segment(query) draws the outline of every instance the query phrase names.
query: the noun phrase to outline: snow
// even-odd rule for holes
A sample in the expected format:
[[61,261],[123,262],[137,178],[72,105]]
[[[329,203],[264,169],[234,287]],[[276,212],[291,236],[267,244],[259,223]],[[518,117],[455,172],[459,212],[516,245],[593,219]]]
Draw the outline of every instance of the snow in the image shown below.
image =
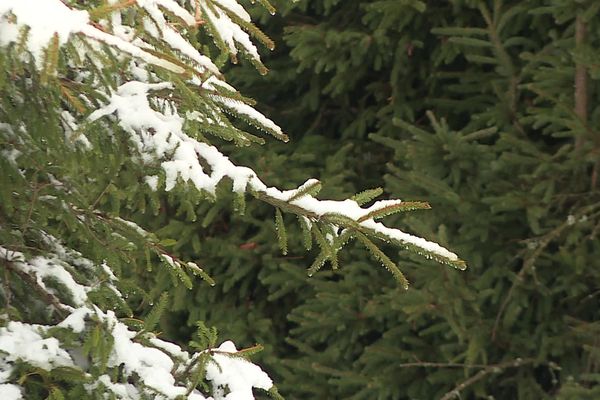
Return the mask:
[[44,232],[41,232],[44,242],[44,243],[50,247],[55,255],[60,259],[66,262],[75,266],[80,267],[87,269],[93,269],[93,263],[88,258],[83,257],[81,253],[69,248],[64,247],[59,240],[52,236]]
[[81,28],[80,32],[88,37],[117,48],[122,51],[129,54],[134,57],[139,58],[150,64],[155,65],[176,73],[181,73],[186,72],[182,67],[146,52],[141,48],[117,36],[106,33],[101,30],[90,25],[86,25]]
[[23,399],[23,397],[20,389],[17,385],[11,384],[0,384],[0,399],[5,400],[18,400]]
[[259,60],[260,58],[257,49],[251,41],[248,34],[244,31],[228,17],[223,10],[217,7],[212,8],[202,2],[200,4],[203,13],[212,23],[219,36],[227,46],[231,54],[236,55],[238,51],[236,45],[236,43],[240,44],[249,54],[254,59]]
[[76,120],[72,114],[68,111],[64,110],[61,114],[61,120],[67,141],[72,142],[80,143],[85,149],[91,149],[92,146],[87,137],[80,131]]
[[217,101],[223,105],[235,111],[237,114],[247,116],[251,120],[257,122],[259,126],[263,126],[275,132],[276,134],[283,135],[281,128],[272,121],[256,110],[250,106],[240,101],[220,96],[213,96],[213,99]]
[[[273,386],[273,382],[263,370],[259,367],[238,356],[230,356],[222,353],[235,353],[238,351],[232,341],[226,341],[219,346],[214,352],[212,361],[207,364],[206,371],[206,378],[212,382],[213,388],[222,390],[215,390],[215,400],[250,400],[254,399],[252,391],[253,387],[269,390]],[[225,391],[221,388],[229,388],[229,393],[225,394]]]
[[188,25],[192,26],[196,24],[195,18],[184,9],[174,2],[169,0],[146,0],[142,1],[138,0],[137,3],[145,9],[151,17],[153,21],[145,20],[144,26],[148,34],[156,38],[161,39],[165,42],[172,48],[178,50],[185,55],[198,64],[198,72],[203,73],[207,70],[214,74],[219,74],[218,69],[209,58],[199,53],[193,46],[168,24],[162,12],[157,6],[160,5],[171,11],[176,15],[183,19]]
[[116,397],[118,399],[137,400],[141,399],[140,393],[138,389],[133,385],[128,383],[113,383],[108,375],[104,374],[98,377],[95,383],[86,385],[86,389],[90,391],[96,388],[101,384],[107,389],[111,391]]
[[[12,42],[17,42],[19,39],[21,26],[25,25],[29,27],[27,46],[40,67],[42,63],[44,50],[56,33],[60,45],[66,43],[72,33],[81,31],[89,22],[88,12],[73,10],[59,0],[2,0],[0,6],[0,45],[5,46]],[[17,24],[6,21],[9,12],[16,16]]]
[[[139,236],[145,237],[149,236],[149,233],[137,224],[135,222],[118,217],[114,219],[125,225],[136,232]],[[115,280],[117,278],[112,275],[114,277],[111,279]]]
[[48,290],[44,282],[44,278],[50,277],[59,281],[67,287],[71,294],[76,305],[82,305],[87,299],[87,292],[90,289],[76,282],[73,277],[61,264],[60,260],[56,259],[51,259],[40,256],[31,259],[28,263],[20,263],[16,265],[23,271],[35,276],[39,286]]
[[153,191],[157,191],[158,189],[158,176],[154,175],[152,176],[148,176],[144,177],[144,180],[145,182]]
[[25,262],[25,258],[22,253],[14,251],[10,251],[0,246],[0,257],[4,258],[12,262],[15,267],[35,278],[37,284],[42,288],[52,293],[52,289],[46,287],[44,278],[49,277],[53,278],[60,282],[69,290],[76,305],[82,305],[87,299],[87,292],[89,288],[78,283],[74,280],[72,275],[64,268],[62,260],[56,257],[49,258],[41,256],[37,256]]
[[[391,205],[400,204],[400,200],[379,201],[364,209],[352,200],[337,201],[317,199],[307,194],[290,201],[298,192],[310,185],[314,185],[317,180],[309,180],[296,190],[282,191],[273,187],[268,187],[260,180],[252,169],[235,165],[215,147],[198,141],[186,135],[183,129],[184,119],[179,116],[173,103],[165,113],[154,110],[150,105],[148,94],[151,90],[169,89],[173,86],[167,82],[154,84],[132,81],[121,86],[111,95],[109,104],[93,112],[88,118],[93,121],[116,112],[119,125],[127,132],[131,134],[132,140],[141,152],[148,154],[150,159],[159,159],[165,174],[165,191],[171,191],[179,180],[193,183],[196,188],[214,194],[217,184],[225,177],[229,177],[233,182],[233,191],[240,193],[247,189],[264,193],[272,198],[287,202],[302,209],[318,218],[328,214],[343,215],[356,221],[372,212]],[[394,228],[391,228],[367,218],[361,225],[391,239],[415,246],[453,261],[458,260],[458,256],[437,244]],[[200,159],[210,166],[210,172],[205,170]],[[217,80],[212,80],[209,85],[216,84]]]
[[[118,29],[114,35],[103,31],[89,24],[89,14],[85,11],[71,9],[60,0],[3,0],[0,4],[0,45],[4,46],[19,40],[20,31],[23,26],[27,26],[29,30],[27,42],[27,47],[36,61],[39,68],[43,65],[44,51],[56,33],[60,45],[65,44],[73,33],[80,33],[90,38],[112,46],[130,55],[141,59],[150,64],[162,67],[176,73],[183,73],[184,69],[180,66],[153,55],[127,40],[128,36],[122,27]],[[164,7],[181,14],[180,7],[172,1],[167,0],[145,1],[138,0],[138,3],[147,4],[147,9],[152,10],[156,8],[156,3],[160,3]],[[165,22],[164,26],[169,36],[167,42],[175,47],[186,46],[181,43],[182,38],[171,29],[167,27]],[[208,66],[212,64],[208,58],[199,56],[196,50],[195,60]],[[16,16],[16,23],[12,23],[8,17],[9,12]],[[182,51],[189,56],[193,56],[187,47]],[[191,21],[188,16],[183,20]],[[113,18],[113,22],[119,20]]]
[[[196,21],[193,15],[192,15],[184,8],[179,5],[179,4],[172,0],[155,0],[154,3],[163,7],[171,12],[183,20],[189,25],[192,26],[196,24]],[[152,2],[147,0],[142,1],[138,0],[137,3],[143,6]]]
[[47,370],[60,366],[74,366],[71,357],[65,350],[61,348],[58,340],[54,337],[44,338],[39,334],[45,330],[44,326],[32,324],[27,324],[15,321],[10,321],[6,327],[0,328],[0,351],[7,354],[0,354],[0,360],[11,362],[19,360],[24,361],[34,366]]
[[85,318],[93,312],[87,307],[81,307],[71,312],[71,314],[57,325],[59,327],[68,328],[77,333],[81,333],[85,328]]
[[137,374],[144,385],[149,387],[169,397],[173,398],[177,396],[184,395],[187,391],[185,387],[175,385],[175,380],[171,372],[175,363],[170,357],[159,349],[146,347],[131,340],[137,333],[130,330],[116,318],[115,314],[110,310],[105,314],[97,309],[96,314],[111,326],[111,332],[114,339],[114,347],[109,358],[108,363],[109,367],[118,367],[123,365],[125,374],[129,376],[133,374]]
[[237,1],[231,0],[216,0],[215,3],[219,4],[223,7],[234,13],[241,19],[247,22],[251,21],[250,15],[246,11]]
[[[214,194],[218,183],[224,178],[231,178],[235,193],[253,192],[300,208],[301,218],[309,225],[330,214],[342,215],[385,237],[414,245],[452,260],[459,258],[441,246],[366,218],[370,213],[401,202],[398,200],[380,201],[365,209],[352,200],[339,201],[319,200],[303,191],[319,181],[310,179],[297,189],[283,191],[263,183],[252,169],[234,164],[215,147],[192,138],[183,130],[185,118],[222,126],[228,125],[224,111],[240,116],[285,140],[280,127],[244,102],[229,97],[223,92],[236,90],[223,80],[216,66],[186,39],[187,34],[195,35],[200,17],[208,19],[233,56],[242,48],[258,61],[259,55],[249,36],[229,15],[250,22],[250,16],[236,0],[197,1],[189,0],[195,15],[183,7],[184,1],[168,0],[136,0],[134,7],[143,8],[145,33],[123,23],[131,18],[121,18],[121,11],[112,12],[108,19],[92,24],[87,12],[73,9],[60,0],[0,0],[0,47],[18,41],[25,26],[30,29],[25,44],[39,68],[43,65],[46,49],[55,36],[61,46],[75,36],[75,49],[83,55],[82,40],[100,51],[106,45],[117,51],[119,59],[129,66],[122,76],[134,76],[136,80],[125,82],[109,93],[97,93],[108,102],[90,114],[84,124],[105,118],[115,121],[129,137],[140,162],[152,165],[152,174],[142,179],[152,190],[159,191],[164,173],[164,191],[170,191],[179,183],[187,183],[199,190]],[[44,255],[28,255],[0,246],[0,259],[6,260],[13,269],[29,275],[41,289],[62,298],[62,293],[46,284],[51,278],[63,284],[71,295],[74,307],[63,305],[66,316],[58,325],[48,326],[12,321],[0,328],[0,399],[23,399],[20,386],[10,383],[14,362],[23,361],[46,370],[62,366],[86,369],[88,360],[76,343],[87,335],[91,325],[103,324],[115,341],[108,359],[108,367],[122,370],[124,382],[133,377],[138,384],[112,382],[110,372],[85,387],[90,391],[102,386],[118,398],[139,399],[148,397],[173,399],[181,395],[191,400],[206,399],[195,389],[187,396],[186,381],[175,381],[174,372],[191,368],[199,353],[191,355],[175,344],[164,341],[147,332],[135,332],[117,318],[114,312],[101,310],[88,300],[88,292],[99,285],[110,288],[117,296],[122,297],[114,284],[118,279],[106,263],[96,264],[42,232]],[[215,400],[253,400],[253,388],[269,390],[274,384],[261,368],[240,357],[234,344],[227,340],[217,348],[204,351],[212,357],[207,366],[206,377],[214,387]],[[208,111],[185,110],[181,115],[169,94],[160,98],[150,93],[176,91],[171,82],[149,83],[159,77],[151,69],[152,64],[176,73],[197,72],[185,80],[193,90],[200,90],[221,106],[220,110]],[[78,141],[85,149],[92,146],[89,140],[79,132],[80,121],[72,114],[63,109],[61,119],[66,141]],[[45,337],[53,326],[69,329],[80,336],[66,351],[56,337]],[[175,62],[156,56],[150,43],[165,43],[179,60]],[[122,224],[120,232],[126,227],[145,238],[150,234],[133,222],[114,217],[114,221]],[[2,149],[0,156],[16,165],[20,154],[17,149]],[[76,72],[75,82],[86,83],[92,79],[90,73]],[[48,181],[58,189],[67,190],[65,185],[48,173]],[[0,123],[0,128],[18,140],[20,134],[12,134],[14,127]],[[173,267],[180,263],[163,253],[162,258]],[[79,94],[81,101],[91,107],[96,107],[85,94]],[[164,10],[177,16],[183,22],[167,20]],[[102,60],[91,57],[95,67],[103,69]],[[340,229],[333,225],[334,231],[325,233],[329,241]],[[126,54],[135,57],[128,64]],[[108,4],[117,4],[120,0],[109,0]],[[156,175],[157,165],[163,170]],[[85,224],[85,217],[77,216]],[[187,265],[198,268],[193,262]]]
[[185,351],[184,351],[177,345],[173,343],[162,340],[155,337],[153,337],[148,340],[152,345],[164,351],[169,354],[182,360],[189,360],[189,354]]

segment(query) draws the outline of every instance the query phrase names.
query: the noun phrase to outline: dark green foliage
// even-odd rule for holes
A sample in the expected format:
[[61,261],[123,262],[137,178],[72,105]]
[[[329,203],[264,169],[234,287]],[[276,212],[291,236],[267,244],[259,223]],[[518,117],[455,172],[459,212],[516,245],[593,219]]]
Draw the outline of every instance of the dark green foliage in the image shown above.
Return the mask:
[[[598,293],[600,249],[600,197],[598,189],[599,101],[598,49],[600,45],[598,1],[462,1],[442,2],[321,0],[281,6],[284,15],[267,22],[266,31],[279,46],[265,62],[272,72],[263,78],[246,68],[233,68],[228,75],[276,121],[285,126],[299,149],[291,155],[276,150],[253,161],[274,171],[285,169],[287,161],[302,161],[304,175],[266,176],[268,182],[284,187],[309,176],[319,177],[328,196],[344,198],[365,187],[380,186],[385,172],[385,193],[421,208],[426,200],[432,210],[387,217],[390,222],[434,240],[464,256],[470,269],[458,275],[436,264],[384,250],[389,257],[383,264],[399,265],[412,287],[405,293],[372,263],[368,252],[359,248],[340,254],[342,272],[325,269],[307,280],[303,268],[315,271],[328,261],[328,244],[314,234],[313,258],[294,255],[300,240],[310,249],[311,225],[287,226],[288,257],[273,257],[275,247],[265,239],[273,234],[271,211],[249,206],[243,218],[220,214],[221,229],[194,233],[207,239],[201,250],[207,265],[221,262],[230,275],[217,278],[216,295],[205,290],[177,295],[180,320],[172,316],[163,326],[200,318],[220,327],[223,336],[266,345],[262,360],[279,378],[280,388],[292,398],[411,399],[457,398],[536,399],[592,399],[598,397],[600,300]],[[222,295],[223,302],[208,312],[198,305]],[[365,193],[354,198],[365,205],[381,192]],[[577,24],[585,24],[585,37],[576,40]],[[335,157],[342,144],[351,144],[341,159]],[[574,82],[585,74],[583,89]],[[187,335],[186,330],[170,331],[172,335]]]

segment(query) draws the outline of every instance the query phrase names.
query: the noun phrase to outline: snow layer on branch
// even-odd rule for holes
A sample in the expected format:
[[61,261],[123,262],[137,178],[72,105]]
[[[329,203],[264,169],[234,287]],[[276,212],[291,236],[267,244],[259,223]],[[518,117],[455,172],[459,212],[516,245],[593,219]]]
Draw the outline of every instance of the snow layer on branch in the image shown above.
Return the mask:
[[146,19],[144,24],[146,31],[154,37],[162,40],[173,49],[177,50],[198,64],[197,67],[198,72],[203,73],[207,70],[214,74],[219,74],[218,69],[209,58],[201,54],[179,33],[168,24],[162,12],[159,8],[159,5],[172,12],[183,20],[190,26],[194,26],[196,23],[195,18],[186,10],[173,1],[169,0],[137,0],[138,5],[144,8],[151,18],[151,20]]
[[86,385],[86,389],[90,392],[95,389],[101,384],[108,390],[114,394],[117,399],[126,399],[137,400],[141,398],[140,391],[133,385],[129,383],[116,383],[112,382],[109,376],[105,374],[98,377],[97,381],[92,384]]
[[[238,114],[246,116],[251,120],[266,128],[271,130],[276,134],[283,135],[281,128],[269,119],[252,107],[237,100],[232,99],[217,95],[212,95],[212,99],[233,110]],[[220,86],[226,90],[235,91],[235,88],[234,88],[223,81],[214,76],[210,76],[201,86],[210,90],[217,90],[215,86]]]
[[69,329],[77,333],[81,333],[85,328],[85,318],[91,314],[91,310],[86,307],[82,307],[72,311],[71,314],[58,324],[57,326]]
[[215,3],[219,4],[220,6],[224,7],[237,15],[241,19],[247,22],[251,22],[251,17],[241,5],[237,1],[233,0],[215,0]]
[[144,346],[139,343],[133,342],[132,339],[137,333],[129,330],[123,323],[119,322],[114,313],[110,310],[105,314],[98,310],[96,314],[102,317],[108,324],[112,326],[111,331],[114,341],[114,347],[109,358],[108,365],[111,367],[118,367],[122,364],[126,375],[130,376],[134,373],[138,375],[145,385],[171,398],[185,394],[187,390],[185,387],[175,385],[175,380],[171,372],[173,368],[174,364],[173,360],[161,350]]
[[40,333],[43,333],[47,327],[33,324],[27,324],[15,321],[10,321],[6,327],[0,328],[0,369],[4,370],[7,362],[23,361],[46,370],[61,366],[74,366],[73,362],[69,354],[60,346],[60,342],[55,337],[43,338]]
[[95,39],[101,42],[114,47],[134,57],[140,58],[149,64],[152,64],[166,69],[176,73],[182,73],[186,70],[179,66],[163,59],[155,56],[145,51],[141,48],[115,35],[112,35],[102,31],[90,25],[86,25],[81,28],[80,32],[90,38]]
[[[208,363],[206,371],[208,380],[212,381],[213,387],[219,389],[214,392],[215,400],[253,400],[252,388],[255,387],[268,390],[273,386],[273,382],[261,368],[253,364],[238,356],[230,356],[220,353],[234,353],[238,351],[232,341],[226,341],[219,346],[216,350],[212,361]],[[229,388],[229,393],[225,394],[222,388]]]
[[[248,168],[239,167],[232,169],[230,161],[214,147],[197,141],[185,134],[182,129],[184,120],[178,114],[169,112],[161,113],[151,108],[147,95],[148,90],[157,90],[171,87],[169,83],[152,84],[131,81],[123,85],[111,96],[109,104],[104,107],[93,112],[88,118],[93,121],[116,112],[119,124],[125,131],[130,133],[133,141],[147,161],[158,159],[162,161],[161,165],[165,172],[166,180],[165,190],[169,191],[174,187],[178,178],[186,182],[191,180],[199,190],[204,190],[214,194],[217,185],[225,176],[229,176],[234,182],[234,190],[240,192],[244,190],[251,176],[255,176],[254,171]],[[198,159],[206,160],[212,171],[205,171]]]
[[[85,11],[71,9],[59,0],[1,0],[0,5],[0,45],[4,46],[18,41],[23,28],[28,29],[27,48],[33,56],[38,66],[41,67],[45,49],[56,33],[60,45],[67,42],[72,33],[81,33],[86,36],[114,47],[133,56],[141,59],[150,64],[156,65],[177,73],[185,72],[182,67],[148,53],[141,48],[125,40],[121,37],[107,33],[89,24],[89,14]],[[16,17],[16,23],[9,17],[11,13]]]
[[176,2],[172,0],[137,0],[137,3],[142,6],[146,6],[150,3],[154,3],[161,6],[180,18],[190,26],[196,25],[196,21],[193,15],[190,14],[186,9],[182,7]]
[[256,60],[261,60],[256,47],[252,42],[248,34],[229,18],[223,10],[216,5],[213,9],[203,2],[201,2],[202,11],[211,22],[217,32],[218,36],[223,40],[231,54],[236,55],[238,52],[236,45],[237,42],[250,56]]
[[0,246],[0,257],[12,262],[13,266],[23,272],[35,278],[38,286],[53,294],[53,289],[47,287],[44,278],[51,278],[57,280],[69,290],[76,305],[83,305],[87,298],[87,294],[89,288],[76,282],[71,273],[66,270],[64,262],[56,256],[45,257],[41,256],[37,256],[25,261],[24,255],[19,252],[12,252]]
[[[159,160],[165,173],[165,190],[172,190],[179,178],[184,182],[191,181],[198,190],[204,190],[214,194],[217,184],[225,177],[229,177],[233,182],[233,190],[238,193],[248,190],[264,193],[271,197],[297,206],[318,217],[328,214],[341,214],[356,221],[371,212],[390,205],[390,202],[377,202],[368,208],[362,208],[353,200],[338,201],[320,200],[307,194],[289,202],[302,187],[315,182],[310,180],[297,190],[281,191],[276,188],[266,186],[251,169],[235,165],[215,147],[197,141],[183,132],[183,119],[177,113],[175,105],[171,104],[162,113],[153,109],[148,98],[148,92],[152,90],[168,89],[172,86],[168,83],[152,84],[132,81],[120,86],[117,91],[111,95],[109,104],[93,112],[88,118],[93,121],[116,112],[119,125],[129,134],[146,161]],[[371,219],[359,223],[365,227],[385,236],[417,247],[453,261],[458,260],[458,256],[437,244],[399,230],[388,227]],[[210,171],[205,171],[203,163],[208,164]]]
[[[5,46],[12,42],[18,42],[21,28],[25,26],[29,27],[27,46],[39,65],[42,61],[43,51],[56,33],[61,45],[67,42],[71,34],[82,30],[89,22],[88,12],[72,10],[59,0],[1,0],[0,5],[0,45]],[[9,22],[8,13],[12,13],[16,18],[16,23]]]

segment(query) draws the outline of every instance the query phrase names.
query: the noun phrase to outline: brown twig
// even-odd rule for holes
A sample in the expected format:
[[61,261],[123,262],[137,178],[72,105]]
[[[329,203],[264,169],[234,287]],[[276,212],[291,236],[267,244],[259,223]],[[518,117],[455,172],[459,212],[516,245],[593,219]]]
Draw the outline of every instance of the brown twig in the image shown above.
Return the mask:
[[518,359],[497,364],[490,365],[476,373],[476,374],[461,382],[450,391],[443,395],[439,400],[450,400],[456,398],[460,398],[460,392],[475,383],[493,373],[498,373],[507,368],[517,368],[527,364],[531,364],[536,360],[532,359],[524,359],[516,358]]
[[395,364],[395,367],[402,368],[463,368],[470,369],[477,368],[486,368],[490,366],[486,364],[475,364],[453,363],[447,363],[418,361],[418,362],[405,363],[399,364]]

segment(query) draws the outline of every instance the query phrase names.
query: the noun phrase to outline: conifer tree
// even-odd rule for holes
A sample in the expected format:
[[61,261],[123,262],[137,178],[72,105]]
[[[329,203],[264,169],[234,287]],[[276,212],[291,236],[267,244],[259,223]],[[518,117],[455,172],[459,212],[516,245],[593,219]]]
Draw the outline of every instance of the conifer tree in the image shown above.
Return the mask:
[[[242,5],[230,0],[111,0],[107,1],[11,0],[0,3],[0,262],[2,266],[0,345],[0,392],[2,399],[123,398],[253,398],[252,388],[263,389],[276,399],[280,395],[267,374],[246,359],[261,349],[258,345],[239,350],[230,340],[219,345],[216,329],[196,320],[196,332],[188,345],[160,340],[154,330],[171,303],[171,294],[147,291],[146,277],[156,275],[189,289],[200,280],[215,284],[194,255],[184,259],[177,254],[178,241],[165,230],[154,232],[147,216],[174,213],[201,218],[204,227],[213,224],[221,209],[210,205],[219,195],[232,197],[233,208],[243,215],[247,195],[273,208],[278,246],[285,255],[289,247],[288,216],[296,216],[305,246],[316,248],[315,259],[307,270],[311,276],[327,263],[337,270],[339,249],[354,239],[391,273],[401,288],[409,286],[404,274],[379,246],[378,240],[405,248],[417,254],[463,270],[466,264],[446,248],[375,221],[389,215],[426,207],[426,203],[409,203],[398,200],[373,201],[382,191],[365,191],[345,200],[317,200],[322,183],[312,178],[297,188],[282,190],[265,185],[251,168],[238,166],[222,153],[228,142],[238,147],[264,142],[264,133],[286,142],[288,138],[276,124],[251,107],[253,103],[228,84],[217,66],[244,57],[261,72],[266,72],[251,37],[271,48],[272,43],[253,23]],[[259,2],[272,13],[272,6],[266,1]],[[142,321],[140,310],[149,310]]]
[[[592,399],[598,397],[598,265],[597,102],[598,1],[477,1],[429,2],[323,0],[297,3],[282,18],[267,21],[266,30],[274,39],[282,35],[288,47],[266,58],[265,64],[273,70],[262,82],[275,90],[266,91],[249,69],[230,71],[230,79],[262,103],[279,103],[279,108],[265,108],[269,116],[293,129],[293,138],[304,134],[307,120],[311,131],[302,140],[311,154],[341,141],[355,145],[345,156],[353,182],[340,185],[342,192],[353,185],[366,186],[385,168],[387,194],[431,203],[433,211],[406,216],[394,221],[452,248],[465,257],[471,267],[468,274],[447,274],[421,259],[402,260],[403,269],[415,284],[404,294],[368,268],[359,250],[349,252],[342,275],[318,276],[306,283],[295,273],[304,260],[275,260],[284,267],[276,277],[257,277],[264,286],[265,299],[252,298],[253,313],[280,312],[272,301],[284,292],[293,297],[269,330],[287,334],[285,341],[274,341],[277,352],[273,358],[282,388],[298,398],[449,398]],[[335,171],[325,167],[326,151],[320,160],[307,161],[306,168],[322,167],[324,177]],[[259,221],[253,238],[263,238],[269,229]],[[258,248],[247,259],[264,257],[269,250]]]

